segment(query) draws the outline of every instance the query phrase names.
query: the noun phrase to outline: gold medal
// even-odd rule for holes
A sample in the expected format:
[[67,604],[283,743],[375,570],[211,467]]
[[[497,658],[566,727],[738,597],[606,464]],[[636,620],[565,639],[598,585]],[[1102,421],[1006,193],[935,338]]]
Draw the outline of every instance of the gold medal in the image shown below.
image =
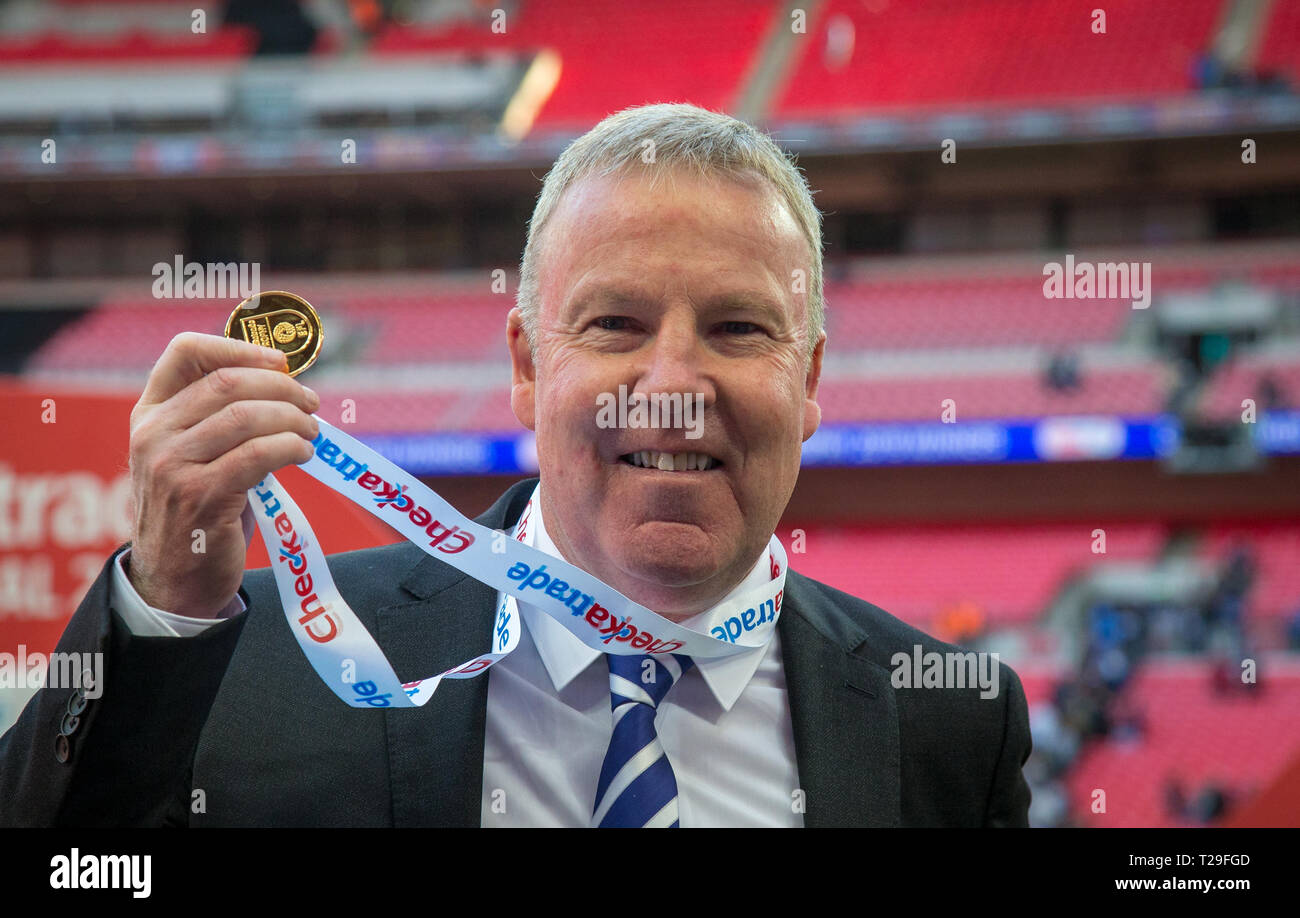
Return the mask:
[[319,354],[323,341],[323,328],[319,316],[307,301],[293,294],[282,291],[270,291],[255,294],[239,304],[228,321],[224,333],[227,337],[277,349],[287,355],[289,376],[296,376],[312,365]]

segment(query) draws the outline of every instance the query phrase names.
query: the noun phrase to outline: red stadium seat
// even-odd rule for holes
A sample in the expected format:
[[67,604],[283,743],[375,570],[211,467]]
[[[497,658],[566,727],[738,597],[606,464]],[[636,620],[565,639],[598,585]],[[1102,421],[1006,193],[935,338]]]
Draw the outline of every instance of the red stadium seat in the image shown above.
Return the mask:
[[730,109],[765,32],[781,7],[769,0],[707,0],[674,6],[669,14],[655,4],[603,4],[597,14],[585,0],[549,0],[544,4],[526,4],[506,24],[505,32],[493,33],[487,16],[480,23],[431,29],[393,25],[372,42],[371,51],[380,54],[444,52],[486,53],[494,51],[552,49],[560,55],[562,69],[558,85],[535,122],[538,128],[587,128],[611,112],[652,101],[688,101],[717,111]]
[[1271,6],[1270,15],[1261,37],[1261,42],[1256,61],[1257,71],[1279,73],[1288,77],[1292,85],[1300,84],[1300,0],[1274,0]]
[[1039,372],[997,372],[950,374],[942,373],[938,362],[935,371],[924,375],[877,376],[859,380],[823,380],[818,397],[825,422],[835,423],[928,420],[939,421],[947,399],[954,401],[957,419],[1032,418],[1054,415],[1114,414],[1141,417],[1162,412],[1167,386],[1161,366],[1145,366],[1126,369],[1084,369],[1079,387],[1064,391],[1048,388]]
[[[1125,699],[1143,713],[1146,726],[1143,738],[1126,742],[1101,742],[1086,747],[1068,781],[1074,810],[1084,825],[1098,827],[1162,827],[1188,824],[1166,813],[1163,794],[1166,778],[1177,779],[1190,794],[1210,780],[1239,796],[1265,787],[1300,750],[1300,670],[1279,661],[1274,668],[1262,663],[1259,672],[1261,691],[1251,694],[1238,691],[1223,696],[1212,690],[1211,665],[1203,661],[1169,662],[1146,661],[1137,672]],[[1106,812],[1093,813],[1091,805],[1096,788],[1106,792]]]
[[[1037,619],[1070,576],[1098,562],[1091,550],[1093,522],[1072,524],[1021,524],[969,526],[835,527],[817,524],[803,527],[806,552],[790,554],[792,568],[873,603],[920,627],[932,626],[943,607],[968,600],[983,608],[990,626],[1024,625]],[[1119,523],[1106,525],[1108,560],[1154,560],[1164,539],[1163,528],[1153,523]],[[792,546],[791,527],[779,531],[786,547]]]
[[1202,558],[1222,563],[1236,545],[1246,544],[1255,565],[1255,580],[1245,599],[1245,615],[1278,620],[1300,611],[1300,521],[1259,521],[1250,523],[1220,524],[1209,528],[1201,545]]
[[1281,404],[1290,410],[1300,410],[1300,355],[1250,355],[1235,359],[1218,368],[1208,382],[1199,402],[1200,413],[1205,417],[1222,420],[1240,419],[1243,411],[1243,401],[1250,398],[1256,402],[1256,414],[1266,411],[1265,396],[1266,381],[1271,381]]
[[[846,0],[832,0],[822,8],[803,45],[800,59],[776,107],[778,117],[811,118],[899,106],[968,104],[1009,101],[1033,103],[1053,100],[1174,94],[1191,90],[1194,56],[1207,49],[1224,0],[1186,0],[1178,4],[1125,0],[1103,4],[1107,18],[1105,35],[1092,32],[1091,5],[1024,0],[921,0],[870,4]],[[825,53],[829,23],[839,17],[853,24],[853,55],[841,66]]]
[[135,30],[91,38],[75,37],[59,32],[49,32],[21,38],[0,37],[0,65],[59,64],[69,62],[145,62],[236,59],[248,56],[257,42],[255,33],[246,27],[228,26],[201,35],[188,32],[162,34]]

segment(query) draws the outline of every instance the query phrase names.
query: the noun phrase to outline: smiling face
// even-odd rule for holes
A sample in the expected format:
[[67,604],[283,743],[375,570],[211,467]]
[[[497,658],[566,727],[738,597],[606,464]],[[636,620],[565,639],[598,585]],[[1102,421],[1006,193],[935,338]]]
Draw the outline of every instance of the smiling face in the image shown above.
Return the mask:
[[[588,177],[571,186],[542,230],[535,354],[530,352],[518,310],[511,313],[507,331],[513,366],[512,408],[523,425],[536,431],[546,529],[565,558],[661,614],[680,620],[713,605],[747,574],[764,549],[793,491],[803,442],[816,430],[821,416],[815,400],[825,334],[808,361],[807,301],[794,272],[808,273],[811,246],[769,183],[675,172],[653,187],[639,170],[622,176]],[[629,396],[703,398],[702,437],[689,425],[672,428],[605,428],[598,421],[599,407],[623,385]],[[651,454],[656,468],[645,467],[646,451],[682,455],[673,463]],[[713,460],[685,469],[687,453],[704,454]]]

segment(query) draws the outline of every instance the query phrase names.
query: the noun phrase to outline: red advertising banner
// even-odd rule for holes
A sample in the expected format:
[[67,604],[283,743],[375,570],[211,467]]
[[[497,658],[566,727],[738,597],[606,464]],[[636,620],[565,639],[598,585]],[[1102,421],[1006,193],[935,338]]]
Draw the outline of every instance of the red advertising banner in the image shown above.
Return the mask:
[[[135,397],[44,387],[0,377],[0,592],[0,652],[17,655],[20,645],[30,654],[51,652],[72,613],[114,549],[130,538],[131,495],[128,467],[129,419]],[[346,551],[398,541],[397,533],[291,466],[276,473],[309,517],[326,552]],[[249,568],[268,565],[264,546],[255,538],[249,550]],[[0,705],[0,732],[17,712]]]

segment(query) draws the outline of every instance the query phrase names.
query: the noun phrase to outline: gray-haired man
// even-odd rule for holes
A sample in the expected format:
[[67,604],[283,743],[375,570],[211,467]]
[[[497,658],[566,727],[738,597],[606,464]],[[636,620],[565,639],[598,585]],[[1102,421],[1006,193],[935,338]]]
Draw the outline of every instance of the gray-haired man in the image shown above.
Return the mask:
[[[245,575],[244,491],[276,468],[309,457],[317,398],[278,370],[277,354],[218,338],[188,334],[168,346],[131,418],[136,527],[131,549],[110,561],[68,627],[59,649],[108,652],[105,695],[85,712],[78,735],[59,740],[58,693],[43,690],[0,744],[0,818],[7,823],[589,825],[638,772],[601,773],[611,752],[611,675],[599,653],[526,604],[521,647],[482,678],[448,683],[425,708],[377,712],[344,707],[320,684],[294,644],[267,571]],[[662,616],[692,628],[722,602],[775,576],[768,545],[798,478],[801,445],[820,424],[817,391],[824,350],[819,217],[800,173],[768,138],[737,120],[684,105],[654,105],[612,115],[569,147],[548,175],[530,227],[517,308],[507,318],[514,414],[536,433],[540,479],[511,487],[479,522],[510,530],[527,511],[533,545],[582,568]],[[676,781],[675,807],[644,819],[650,825],[1026,825],[1029,793],[1020,770],[1030,751],[1025,700],[1016,674],[1003,666],[994,698],[977,688],[894,688],[889,673],[896,652],[953,650],[860,600],[788,571],[778,624],[763,647],[736,656],[692,661],[651,718],[658,735],[643,768],[666,756]],[[439,671],[485,651],[497,602],[496,592],[406,543],[330,559],[339,587],[405,679]],[[702,434],[597,424],[601,396],[622,388],[637,395],[703,398]],[[208,553],[188,552],[188,532],[206,529]]]

